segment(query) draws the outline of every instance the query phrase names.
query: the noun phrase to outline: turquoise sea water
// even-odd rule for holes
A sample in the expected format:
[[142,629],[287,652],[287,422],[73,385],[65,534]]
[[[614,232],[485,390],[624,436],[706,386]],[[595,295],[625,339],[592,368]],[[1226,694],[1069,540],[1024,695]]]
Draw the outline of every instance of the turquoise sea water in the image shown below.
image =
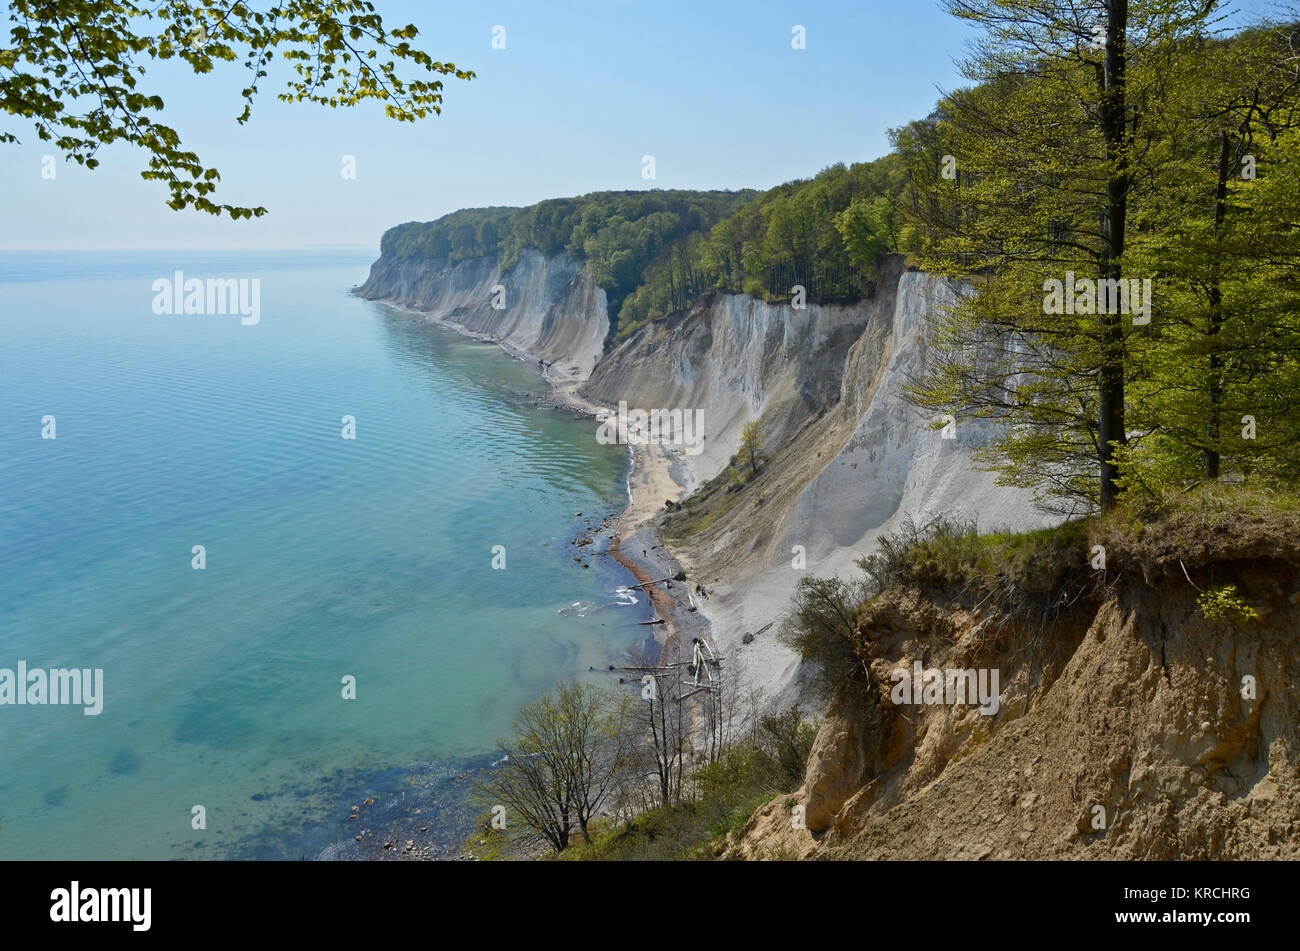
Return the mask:
[[[569,546],[582,527],[621,506],[626,459],[620,448],[596,444],[593,425],[530,404],[543,387],[533,367],[406,314],[346,294],[366,276],[369,254],[0,253],[0,666],[103,668],[104,708],[98,717],[71,706],[0,706],[0,858],[300,857],[350,835],[349,803],[391,792],[415,763],[427,782],[488,762],[515,709],[557,682],[615,660],[634,638],[645,607],[621,604],[622,569]],[[237,316],[157,316],[151,283],[178,270],[187,276],[259,279],[261,323],[244,327]],[[465,818],[452,810],[428,821],[454,831]],[[356,677],[356,700],[343,700],[341,677]],[[192,829],[193,806],[206,807],[207,830]],[[356,419],[356,440],[340,437],[345,414]],[[196,544],[206,548],[206,569],[191,567]],[[491,567],[496,545],[505,546],[506,570]],[[41,438],[46,415],[55,416],[56,439]]]

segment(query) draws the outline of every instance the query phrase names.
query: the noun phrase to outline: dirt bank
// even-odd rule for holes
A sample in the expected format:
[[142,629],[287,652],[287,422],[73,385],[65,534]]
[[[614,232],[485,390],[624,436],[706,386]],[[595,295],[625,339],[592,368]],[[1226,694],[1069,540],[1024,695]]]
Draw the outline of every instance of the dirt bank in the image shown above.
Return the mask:
[[[1206,509],[1153,525],[1107,528],[1054,568],[1022,579],[1011,611],[978,604],[989,592],[959,584],[886,589],[857,614],[857,650],[871,677],[854,691],[838,694],[813,748],[802,789],[761,808],[731,847],[731,855],[757,859],[775,854],[853,859],[1294,859],[1300,856],[1300,543],[1300,518],[1274,511],[1246,517]],[[998,671],[997,709],[991,715],[961,702],[901,702],[894,691],[918,662],[926,669]],[[1107,569],[1090,569],[1086,554],[1098,543],[1107,549]]]

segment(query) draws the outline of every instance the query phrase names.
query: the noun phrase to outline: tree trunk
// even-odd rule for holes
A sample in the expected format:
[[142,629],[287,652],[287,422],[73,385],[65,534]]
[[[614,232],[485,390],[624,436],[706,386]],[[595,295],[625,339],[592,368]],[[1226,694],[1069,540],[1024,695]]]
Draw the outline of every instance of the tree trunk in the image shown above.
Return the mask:
[[[1222,294],[1218,270],[1219,262],[1219,250],[1216,245],[1214,252],[1214,275],[1209,292],[1209,317],[1207,333],[1210,338],[1209,375],[1207,390],[1207,445],[1203,452],[1204,476],[1207,480],[1217,480],[1220,476],[1221,460],[1218,448],[1222,394],[1222,359],[1215,347],[1215,341],[1222,325]],[[1232,166],[1229,137],[1226,131],[1221,131],[1216,198],[1214,235],[1217,242],[1226,213],[1227,182]]]
[[[1100,271],[1103,278],[1119,279],[1122,274],[1129,183],[1127,145],[1125,72],[1126,68],[1126,32],[1129,0],[1107,0],[1106,45],[1102,84],[1101,117],[1107,157],[1110,164],[1103,224],[1103,246]],[[1100,316],[1099,418],[1100,502],[1103,513],[1114,507],[1120,495],[1115,450],[1126,443],[1124,398],[1125,368],[1123,314],[1103,312]]]

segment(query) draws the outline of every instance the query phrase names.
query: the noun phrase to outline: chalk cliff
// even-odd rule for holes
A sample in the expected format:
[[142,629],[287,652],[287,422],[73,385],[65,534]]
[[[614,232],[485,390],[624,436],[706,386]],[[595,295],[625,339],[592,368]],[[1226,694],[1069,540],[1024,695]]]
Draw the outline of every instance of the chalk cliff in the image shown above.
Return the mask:
[[708,444],[694,463],[698,477],[707,482],[725,468],[739,445],[742,426],[748,419],[762,419],[766,463],[742,492],[729,492],[725,479],[704,487],[661,523],[661,532],[693,577],[706,583],[711,597],[700,606],[713,624],[714,638],[724,650],[737,650],[774,705],[791,702],[798,696],[797,658],[775,640],[775,629],[801,576],[852,573],[856,560],[873,549],[876,538],[909,515],[919,520],[942,513],[975,519],[985,528],[1024,529],[1051,521],[1029,503],[1028,493],[996,485],[993,475],[972,469],[972,451],[989,438],[988,424],[959,420],[946,434],[904,399],[904,387],[926,366],[929,319],[951,304],[957,291],[948,282],[906,268],[900,256],[885,261],[874,298],[851,305],[813,305],[797,310],[787,303],[768,303],[737,295],[716,295],[698,303],[691,311],[646,327],[603,358],[582,391],[594,400],[643,407],[704,407]]
[[382,256],[372,266],[368,280],[354,292],[364,298],[384,301],[422,313],[471,333],[496,339],[536,358],[555,364],[556,371],[575,380],[586,380],[600,358],[609,329],[605,295],[579,263],[565,255],[548,257],[531,248],[503,275],[496,257],[473,258],[455,263],[416,256],[404,258]]

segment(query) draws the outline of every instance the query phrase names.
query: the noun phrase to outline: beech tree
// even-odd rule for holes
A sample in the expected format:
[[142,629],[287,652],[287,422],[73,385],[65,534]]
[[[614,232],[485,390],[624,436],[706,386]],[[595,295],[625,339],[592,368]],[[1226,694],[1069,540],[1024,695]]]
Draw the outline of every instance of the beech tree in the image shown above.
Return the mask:
[[[0,101],[8,114],[29,122],[38,137],[88,169],[97,167],[100,147],[121,141],[143,152],[149,160],[144,179],[164,182],[170,193],[169,207],[240,218],[264,215],[267,209],[218,203],[211,198],[221,174],[182,146],[180,133],[157,119],[164,109],[163,97],[146,89],[146,63],[179,60],[203,76],[224,62],[241,64],[246,74],[237,121],[245,124],[276,59],[289,66],[287,80],[277,97],[282,102],[308,102],[333,108],[354,106],[371,99],[381,102],[388,118],[409,123],[441,111],[444,76],[472,80],[474,73],[437,60],[413,44],[419,33],[413,24],[390,29],[367,0],[282,0],[270,4],[234,0],[163,0],[154,4],[129,0],[10,0],[8,43],[0,48]],[[18,143],[17,133],[0,130],[0,142]]]
[[[1287,307],[1287,276],[1271,265],[1294,237],[1295,219],[1285,196],[1300,185],[1288,152],[1291,137],[1285,135],[1300,122],[1300,26],[1292,24],[1251,29],[1225,42],[1208,42],[1189,56],[1178,84],[1180,104],[1166,133],[1172,157],[1169,171],[1156,184],[1151,201],[1138,211],[1131,256],[1137,267],[1161,275],[1162,319],[1154,329],[1148,372],[1135,382],[1131,428],[1148,436],[1128,457],[1129,481],[1153,492],[1197,479],[1215,480],[1226,474],[1279,473],[1294,469],[1283,460],[1295,455],[1287,405],[1294,398],[1297,321],[1294,296]],[[1258,419],[1260,430],[1243,439],[1242,420]]]
[[[948,11],[984,30],[963,71],[980,85],[945,96],[934,129],[944,152],[943,167],[926,171],[929,194],[909,211],[932,236],[932,249],[922,254],[924,266],[974,285],[934,333],[935,365],[910,391],[918,404],[952,414],[996,418],[1006,423],[1002,438],[979,457],[1008,484],[1033,487],[1065,508],[1114,506],[1120,496],[1119,459],[1126,444],[1126,387],[1148,344],[1149,313],[1132,314],[1128,282],[1153,277],[1133,270],[1125,258],[1133,228],[1130,210],[1144,199],[1169,156],[1163,132],[1181,56],[1215,27],[1213,0],[947,0]],[[1051,307],[1046,293],[1054,281],[1067,288],[1065,306]],[[933,159],[928,147],[913,157]]]
[[1300,468],[1300,418],[1294,410],[1300,391],[1300,129],[1292,128],[1259,137],[1247,154],[1259,173],[1251,179],[1230,175],[1224,187],[1223,211],[1216,212],[1217,201],[1188,209],[1183,227],[1170,233],[1159,252],[1173,264],[1169,276],[1172,318],[1158,340],[1151,370],[1136,389],[1138,422],[1156,433],[1126,464],[1127,481],[1159,499],[1198,479],[1249,478],[1269,484],[1294,485]]

